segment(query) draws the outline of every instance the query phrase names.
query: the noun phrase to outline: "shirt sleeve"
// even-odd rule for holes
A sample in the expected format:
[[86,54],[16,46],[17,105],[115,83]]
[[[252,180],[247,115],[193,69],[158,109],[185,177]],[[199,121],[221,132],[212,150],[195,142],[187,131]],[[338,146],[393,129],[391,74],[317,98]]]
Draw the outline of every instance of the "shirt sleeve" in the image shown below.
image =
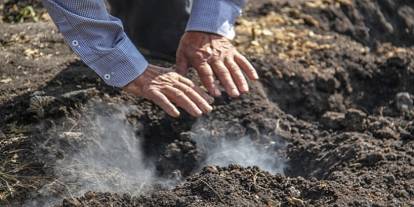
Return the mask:
[[128,37],[125,32],[121,21],[108,13],[104,1],[100,0],[43,0],[43,4],[48,10],[50,15],[67,42],[76,54],[109,85],[117,87],[123,87],[135,79],[144,72],[148,65],[148,63]]
[[246,0],[194,0],[190,17],[189,21],[186,28],[186,31],[197,31],[208,32],[218,34],[226,37],[232,39],[235,37],[234,24],[236,20],[242,13],[242,8],[246,5]]

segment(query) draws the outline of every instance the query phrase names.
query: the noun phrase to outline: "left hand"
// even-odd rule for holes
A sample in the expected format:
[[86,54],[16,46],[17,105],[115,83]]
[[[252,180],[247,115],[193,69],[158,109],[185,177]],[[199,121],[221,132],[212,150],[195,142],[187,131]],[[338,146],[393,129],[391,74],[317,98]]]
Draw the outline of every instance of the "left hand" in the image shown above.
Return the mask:
[[149,65],[145,72],[139,76],[134,80],[124,87],[125,91],[134,95],[143,97],[152,101],[159,106],[171,116],[174,117],[179,117],[180,113],[177,109],[175,105],[179,106],[190,114],[195,117],[199,117],[203,114],[206,114],[212,111],[211,103],[213,102],[212,98],[206,93],[195,85],[192,81],[182,76],[175,72],[170,71],[169,69],[153,65]]
[[237,97],[249,91],[249,86],[243,72],[246,74],[249,79],[256,80],[259,78],[257,72],[247,59],[237,51],[228,38],[214,34],[202,32],[186,32],[181,39],[179,47],[177,51],[177,72],[183,75],[187,73],[190,67],[194,67],[197,71],[203,84],[212,96],[220,96],[221,92],[220,91],[215,83],[215,76],[218,78],[228,94],[232,97]]

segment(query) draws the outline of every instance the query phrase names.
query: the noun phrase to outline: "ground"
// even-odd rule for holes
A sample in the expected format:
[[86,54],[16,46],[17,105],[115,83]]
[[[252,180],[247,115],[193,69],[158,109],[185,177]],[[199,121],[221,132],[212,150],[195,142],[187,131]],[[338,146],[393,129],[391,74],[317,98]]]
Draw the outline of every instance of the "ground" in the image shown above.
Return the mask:
[[[252,83],[252,92],[238,99],[232,99],[226,96],[216,99],[212,114],[199,119],[193,119],[186,115],[179,119],[171,118],[154,105],[107,86],[68,49],[61,36],[35,1],[21,1],[17,6],[12,0],[0,7],[4,17],[4,23],[0,23],[0,180],[0,205],[5,206],[34,206],[51,205],[76,207],[91,206],[414,206],[414,64],[412,60],[414,56],[414,3],[406,1],[332,0],[264,0],[249,4],[244,16],[238,20],[235,45],[251,60],[261,76],[261,81]],[[226,148],[249,149],[245,151],[229,151],[254,163],[224,163]],[[23,2],[34,4],[32,18],[16,17],[16,12],[28,5]],[[154,59],[155,63],[171,65]]]

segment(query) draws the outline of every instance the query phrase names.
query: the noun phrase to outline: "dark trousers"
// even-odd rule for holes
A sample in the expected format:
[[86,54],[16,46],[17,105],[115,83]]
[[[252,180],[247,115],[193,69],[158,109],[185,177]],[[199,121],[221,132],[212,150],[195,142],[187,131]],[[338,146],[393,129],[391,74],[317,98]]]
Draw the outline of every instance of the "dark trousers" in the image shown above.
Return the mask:
[[184,32],[191,10],[192,0],[108,0],[113,15],[119,18],[123,21],[126,32],[138,48],[145,49],[149,51],[151,55],[158,56],[161,54],[166,55],[170,57],[174,57],[181,37]]

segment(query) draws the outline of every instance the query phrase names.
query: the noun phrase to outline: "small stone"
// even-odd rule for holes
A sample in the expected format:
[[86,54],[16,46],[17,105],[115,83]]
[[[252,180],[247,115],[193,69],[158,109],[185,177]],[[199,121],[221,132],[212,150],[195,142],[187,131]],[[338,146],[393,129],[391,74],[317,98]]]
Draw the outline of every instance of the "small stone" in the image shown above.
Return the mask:
[[345,127],[349,130],[356,131],[363,131],[365,130],[367,126],[366,125],[367,114],[360,110],[356,109],[349,109],[346,113],[344,123]]
[[326,112],[322,117],[321,119],[321,123],[325,126],[324,127],[331,129],[340,129],[342,126],[342,122],[343,122],[345,118],[345,114],[336,112]]
[[269,200],[266,201],[267,206],[276,207],[280,207],[282,205],[281,202],[274,200],[269,199]]
[[63,205],[61,206],[66,207],[77,207],[82,206],[81,202],[76,198],[72,198],[74,199],[64,199],[63,201]]
[[402,93],[398,93],[395,98],[395,103],[396,107],[400,112],[405,113],[412,111],[414,108],[414,103],[413,99],[414,97],[409,94],[410,93],[404,92],[400,92]]
[[241,168],[241,166],[237,164],[231,164],[228,166],[229,170],[240,170]]
[[397,139],[399,138],[399,134],[393,130],[389,127],[382,127],[384,128],[380,129],[374,131],[374,135],[376,138],[385,139],[389,139],[389,138],[393,139]]
[[91,191],[87,191],[89,192],[85,193],[84,197],[87,199],[92,199],[96,197],[96,193]]
[[6,136],[2,131],[1,129],[0,132],[0,139],[2,139],[6,138]]
[[393,161],[397,160],[397,156],[398,157],[395,153],[390,153],[386,155],[385,158],[389,161]]
[[292,197],[290,197],[287,199],[290,205],[297,206],[305,206],[304,201],[298,198]]
[[399,190],[396,195],[397,197],[404,198],[409,198],[410,195],[409,194],[406,190]]
[[294,186],[290,186],[292,187],[289,187],[289,192],[290,196],[295,197],[300,197],[301,193],[299,190],[297,190]]
[[388,184],[395,184],[395,180],[396,180],[394,175],[390,174],[391,175],[385,175],[384,178]]
[[410,132],[403,130],[400,132],[400,138],[403,140],[414,140],[414,134],[411,134]]
[[368,167],[376,165],[379,162],[385,159],[384,155],[383,155],[379,153],[372,153],[365,156],[359,160],[359,163],[363,164],[364,166],[368,166]]
[[212,173],[218,173],[218,170],[216,166],[207,166],[206,169],[207,172]]

